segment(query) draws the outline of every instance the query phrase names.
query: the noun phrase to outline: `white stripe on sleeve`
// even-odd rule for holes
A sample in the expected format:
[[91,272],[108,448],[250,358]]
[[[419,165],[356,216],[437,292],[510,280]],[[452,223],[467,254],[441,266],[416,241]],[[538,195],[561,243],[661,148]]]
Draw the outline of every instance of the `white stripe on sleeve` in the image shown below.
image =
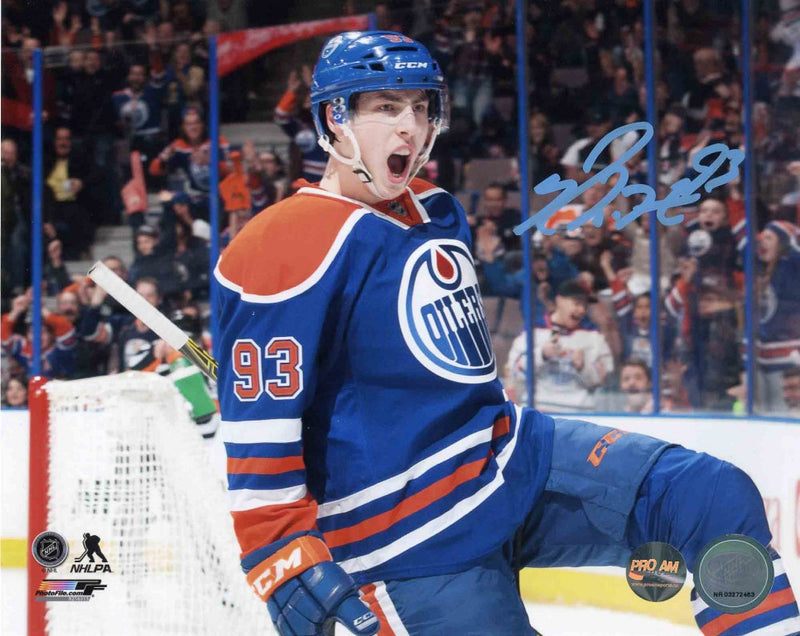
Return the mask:
[[293,503],[302,499],[306,495],[307,491],[305,484],[284,489],[266,490],[256,490],[248,489],[230,490],[227,492],[229,511],[236,512],[250,510],[269,505],[280,505]]
[[289,443],[299,441],[301,437],[302,421],[299,417],[291,419],[275,419],[232,421],[223,420],[220,425],[219,433],[223,442],[234,443]]

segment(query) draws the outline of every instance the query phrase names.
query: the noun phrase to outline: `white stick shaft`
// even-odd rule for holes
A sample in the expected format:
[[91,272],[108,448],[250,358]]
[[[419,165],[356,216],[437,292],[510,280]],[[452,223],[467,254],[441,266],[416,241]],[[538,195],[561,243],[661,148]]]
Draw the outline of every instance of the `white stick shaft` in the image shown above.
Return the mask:
[[98,260],[89,270],[88,276],[172,347],[177,350],[181,349],[188,341],[187,335],[183,332],[111,270]]

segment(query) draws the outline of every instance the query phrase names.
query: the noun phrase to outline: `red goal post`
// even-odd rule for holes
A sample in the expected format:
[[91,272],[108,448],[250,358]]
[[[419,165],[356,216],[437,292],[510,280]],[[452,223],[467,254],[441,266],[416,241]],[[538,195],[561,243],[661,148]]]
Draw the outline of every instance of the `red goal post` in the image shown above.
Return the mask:
[[[29,386],[30,438],[28,560],[28,634],[104,634],[127,635],[255,633],[274,634],[265,605],[249,590],[239,564],[239,551],[225,501],[224,482],[212,466],[208,452],[182,397],[170,380],[154,373],[131,373],[64,382],[34,378]],[[43,531],[58,532],[69,544],[68,558],[53,571],[46,571],[31,555],[31,542]],[[43,582],[56,579],[67,583],[45,583],[45,588],[69,588],[71,582],[98,578],[103,586],[82,602],[59,602],[35,600]],[[98,537],[107,563],[88,564],[87,558],[75,563],[84,551],[83,534]]]

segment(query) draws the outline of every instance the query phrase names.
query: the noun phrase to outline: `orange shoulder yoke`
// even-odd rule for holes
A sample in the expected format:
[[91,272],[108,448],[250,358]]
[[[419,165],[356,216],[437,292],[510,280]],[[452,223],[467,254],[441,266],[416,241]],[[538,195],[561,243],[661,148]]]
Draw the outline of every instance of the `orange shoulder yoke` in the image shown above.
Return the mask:
[[271,206],[252,219],[235,238],[222,255],[219,265],[220,272],[225,279],[242,288],[242,293],[266,296],[290,290],[306,281],[317,271],[334,245],[337,237],[347,221],[358,208],[350,202],[304,194],[298,194]]

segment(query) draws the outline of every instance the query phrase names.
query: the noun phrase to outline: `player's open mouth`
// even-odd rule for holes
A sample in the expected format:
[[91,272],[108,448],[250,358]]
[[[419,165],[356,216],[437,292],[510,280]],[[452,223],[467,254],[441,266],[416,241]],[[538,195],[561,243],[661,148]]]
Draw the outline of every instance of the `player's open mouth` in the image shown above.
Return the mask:
[[389,156],[387,160],[387,166],[390,180],[394,183],[404,183],[410,166],[411,152],[407,149],[401,149]]

